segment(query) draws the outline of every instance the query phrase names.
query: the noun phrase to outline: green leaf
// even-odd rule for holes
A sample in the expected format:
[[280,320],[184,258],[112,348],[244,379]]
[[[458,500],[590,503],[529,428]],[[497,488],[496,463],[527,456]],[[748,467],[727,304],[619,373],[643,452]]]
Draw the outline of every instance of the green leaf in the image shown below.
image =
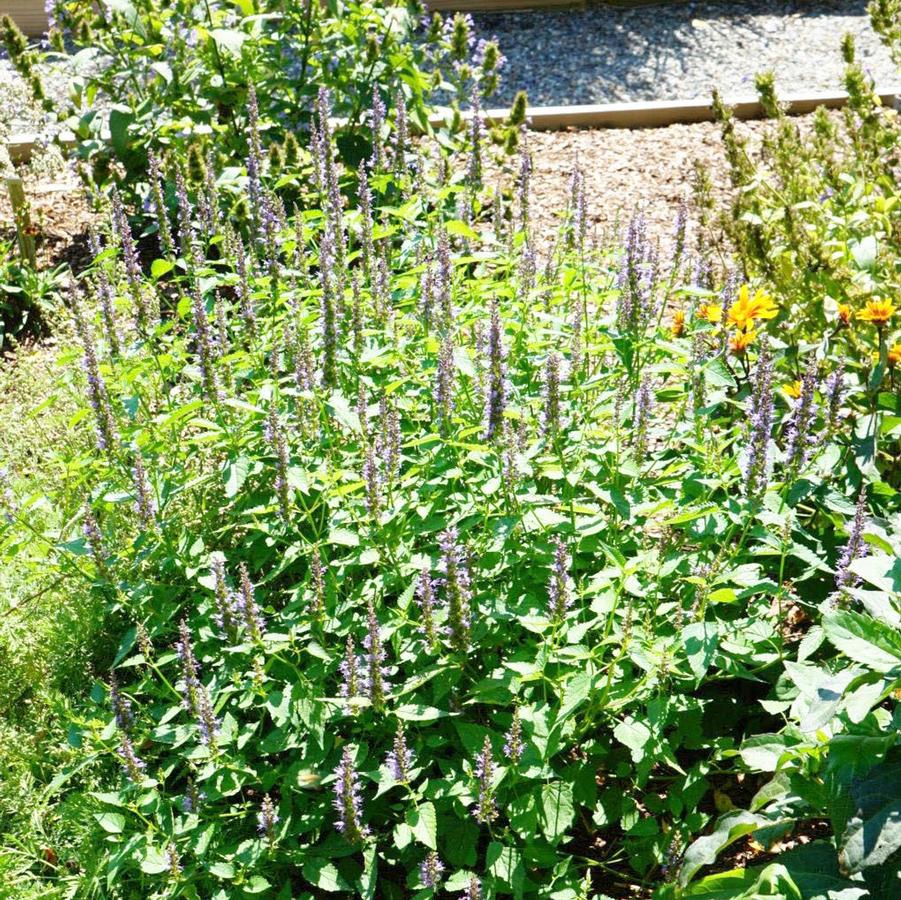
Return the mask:
[[239,56],[244,42],[248,40],[250,36],[244,32],[233,29],[228,29],[216,28],[209,31],[210,36],[213,40],[218,48],[234,56]]
[[449,235],[463,237],[470,240],[478,240],[478,233],[464,222],[460,220],[450,220],[443,225]]
[[239,457],[226,465],[223,474],[225,485],[225,496],[230,499],[237,495],[243,486],[249,473],[251,465],[251,461],[245,457]]
[[247,894],[260,894],[265,892],[271,887],[271,883],[267,879],[261,875],[252,875],[242,886],[243,892]]
[[94,817],[103,830],[111,834],[121,834],[124,830],[126,821],[123,814],[112,812],[96,813]]
[[723,816],[718,822],[712,834],[703,836],[695,840],[686,850],[679,876],[679,881],[683,886],[687,885],[701,868],[714,863],[719,853],[736,840],[755,831],[770,822],[765,817],[745,811],[737,811]]
[[703,678],[712,661],[718,645],[718,627],[716,622],[699,621],[691,623],[682,630],[682,639],[686,652],[689,665],[698,682]]
[[825,618],[823,622],[823,627],[829,641],[841,652],[850,658],[880,672],[887,673],[901,665],[901,636],[882,623],[872,618],[851,610],[843,610]]
[[427,802],[417,807],[412,816],[411,826],[415,837],[428,848],[437,851],[437,818],[434,804]]
[[629,717],[614,728],[613,736],[631,750],[633,760],[639,762],[644,756],[644,749],[651,738],[651,731],[644,723]]
[[318,858],[308,859],[303,866],[303,876],[311,884],[326,892],[351,891],[351,886],[331,863],[326,860]]
[[158,280],[174,269],[174,264],[171,260],[155,259],[151,264],[151,274],[154,280]]
[[853,240],[849,241],[848,248],[855,263],[859,269],[869,271],[874,268],[878,252],[878,243],[876,237],[872,235],[868,235],[859,241]]
[[549,783],[541,786],[541,804],[542,808],[541,825],[543,833],[552,844],[558,844],[574,819],[574,810],[572,792],[572,785],[560,781]]
[[329,531],[326,543],[352,547],[359,546],[360,540],[357,534],[345,528],[338,527]]
[[395,715],[402,720],[409,721],[426,722],[450,716],[451,713],[429,706],[422,704],[407,704],[400,707],[395,710]]
[[692,510],[688,510],[668,519],[661,523],[665,526],[669,526],[688,523],[702,517],[719,512],[721,508],[715,504],[707,504]]

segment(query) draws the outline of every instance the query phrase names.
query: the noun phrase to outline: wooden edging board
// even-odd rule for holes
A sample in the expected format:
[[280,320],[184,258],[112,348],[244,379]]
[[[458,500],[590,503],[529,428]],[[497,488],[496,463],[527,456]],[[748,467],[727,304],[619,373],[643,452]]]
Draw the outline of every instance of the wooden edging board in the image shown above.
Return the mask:
[[[714,117],[711,101],[700,99],[673,101],[647,101],[609,104],[532,107],[527,109],[527,119],[532,130],[541,131],[600,128],[645,128],[713,121]],[[783,98],[788,115],[800,115],[812,112],[818,107],[841,108],[847,104],[848,96],[846,92],[815,92],[802,95],[790,95]],[[744,120],[766,118],[762,104],[755,98],[724,98],[737,118]],[[34,135],[17,135],[6,145],[10,158],[14,163],[27,161],[38,142]],[[509,109],[504,108],[484,110],[483,117],[489,122],[502,122],[509,116]],[[894,106],[901,93],[899,89],[881,90],[877,93],[885,106]],[[449,120],[450,111],[431,116],[430,121],[435,127]],[[61,136],[57,143],[67,147],[75,146],[76,138],[70,134]]]
[[[598,5],[616,8],[631,8],[654,5],[665,5],[686,2],[686,0],[426,0],[426,5],[432,10],[446,12],[479,12],[583,8],[591,2]],[[8,14],[28,37],[33,38],[40,37],[46,32],[48,19],[45,9],[44,0],[0,0],[0,16]]]

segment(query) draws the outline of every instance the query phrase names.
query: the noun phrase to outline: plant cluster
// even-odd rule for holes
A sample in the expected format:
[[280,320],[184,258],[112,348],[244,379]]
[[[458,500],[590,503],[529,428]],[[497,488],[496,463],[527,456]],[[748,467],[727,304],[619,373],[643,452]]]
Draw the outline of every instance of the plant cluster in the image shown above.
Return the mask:
[[[91,794],[101,860],[90,872],[51,876],[109,896],[422,896],[591,898],[639,884],[670,896],[812,896],[830,889],[889,898],[899,855],[896,801],[901,663],[898,557],[899,418],[891,302],[870,297],[854,333],[794,328],[794,307],[768,285],[715,274],[705,259],[691,257],[682,214],[667,252],[652,243],[638,214],[617,247],[595,247],[588,232],[584,176],[574,170],[570,203],[551,249],[541,254],[530,224],[530,159],[526,143],[498,186],[485,188],[485,129],[473,116],[462,157],[428,156],[397,117],[378,131],[366,164],[354,171],[340,164],[328,92],[321,91],[311,132],[313,204],[291,205],[292,184],[266,163],[266,140],[251,92],[242,138],[249,155],[194,179],[177,170],[174,210],[165,202],[153,160],[146,176],[156,225],[143,257],[119,194],[71,307],[81,347],[63,355],[83,440],[59,456],[60,480],[35,492],[6,492],[3,548],[13,556],[39,547],[43,564],[102,598],[124,633],[91,710],[73,722],[73,740],[102,771],[104,786]],[[762,865],[715,875],[708,869],[732,843],[751,834],[762,855],[798,831],[821,838]]]
[[474,94],[484,99],[495,92],[504,60],[495,41],[476,38],[470,17],[460,14],[446,20],[439,14],[428,16],[419,2],[372,3],[365,0],[218,2],[138,0],[96,4],[88,0],[49,0],[50,27],[46,50],[30,49],[12,21],[5,16],[0,34],[11,58],[39,101],[45,99],[40,66],[64,63],[71,72],[69,97],[57,112],[61,123],[79,139],[78,151],[96,184],[118,183],[129,199],[143,190],[150,151],[160,157],[170,150],[185,153],[189,145],[203,144],[230,164],[246,156],[248,85],[256,87],[261,117],[274,155],[294,155],[308,142],[319,88],[330,90],[333,114],[342,120],[334,136],[342,162],[351,166],[368,157],[388,109],[408,117],[410,129],[430,132],[429,115],[443,99],[456,113]]

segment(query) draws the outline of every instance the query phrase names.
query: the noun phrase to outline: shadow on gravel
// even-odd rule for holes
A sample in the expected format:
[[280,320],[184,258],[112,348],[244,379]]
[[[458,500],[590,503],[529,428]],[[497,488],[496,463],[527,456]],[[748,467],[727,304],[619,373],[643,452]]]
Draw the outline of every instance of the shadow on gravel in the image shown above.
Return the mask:
[[585,9],[475,15],[479,35],[497,35],[508,61],[499,102],[507,103],[518,89],[525,88],[533,105],[706,97],[715,84],[728,94],[750,93],[755,71],[776,70],[777,83],[784,92],[840,87],[842,71],[839,43],[846,30],[856,34],[860,57],[880,82],[894,79],[895,71],[887,52],[869,26],[866,0],[711,0],[707,2],[680,2],[622,10],[594,4]]

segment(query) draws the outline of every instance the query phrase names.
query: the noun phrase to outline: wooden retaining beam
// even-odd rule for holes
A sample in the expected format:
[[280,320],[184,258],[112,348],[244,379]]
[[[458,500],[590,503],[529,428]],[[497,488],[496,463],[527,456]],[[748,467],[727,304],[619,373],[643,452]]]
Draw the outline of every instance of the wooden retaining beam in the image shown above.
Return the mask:
[[[445,12],[481,12],[585,8],[590,0],[426,0],[426,4],[430,10]],[[0,16],[8,14],[29,38],[39,38],[46,32],[48,22],[43,0],[0,0]],[[591,0],[592,4],[620,9],[654,5],[661,5],[686,2],[686,0]]]
[[[713,121],[714,115],[710,100],[696,99],[675,101],[647,101],[609,104],[531,107],[527,109],[527,119],[532,130],[543,131],[574,129],[613,128],[635,129]],[[788,95],[782,99],[789,115],[801,115],[813,112],[819,106],[837,110],[848,104],[847,92],[812,92],[801,95]],[[725,98],[737,118],[747,120],[767,118],[764,109],[758,98]],[[14,135],[6,148],[13,163],[28,161],[38,142],[34,135]],[[897,99],[901,99],[901,88],[877,91],[884,106],[895,106]],[[509,109],[504,108],[484,110],[483,117],[490,122],[503,122],[509,116]],[[445,111],[430,116],[431,125],[438,127],[448,121],[452,113]],[[77,143],[74,135],[64,133],[56,143],[69,148]]]

